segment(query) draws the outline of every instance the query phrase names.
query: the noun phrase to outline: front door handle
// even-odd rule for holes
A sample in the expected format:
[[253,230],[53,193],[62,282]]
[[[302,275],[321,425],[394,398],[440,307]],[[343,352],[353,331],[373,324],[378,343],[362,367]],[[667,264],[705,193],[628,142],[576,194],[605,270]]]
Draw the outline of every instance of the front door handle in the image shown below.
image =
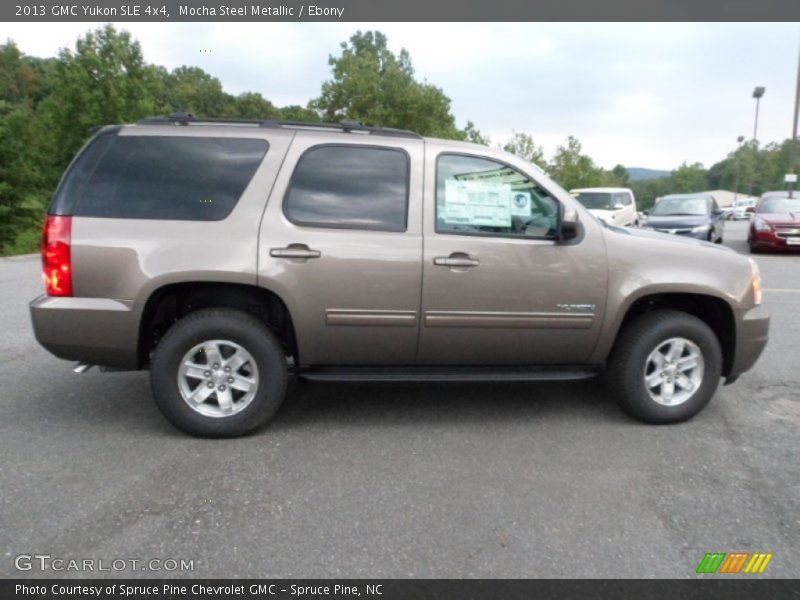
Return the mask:
[[305,244],[290,244],[289,246],[282,248],[274,248],[270,249],[269,254],[271,257],[293,259],[305,259],[318,258],[322,255],[320,251],[311,249]]
[[447,257],[438,257],[434,258],[434,265],[452,268],[463,268],[476,267],[480,265],[480,261],[472,258],[468,255],[463,253],[454,253]]

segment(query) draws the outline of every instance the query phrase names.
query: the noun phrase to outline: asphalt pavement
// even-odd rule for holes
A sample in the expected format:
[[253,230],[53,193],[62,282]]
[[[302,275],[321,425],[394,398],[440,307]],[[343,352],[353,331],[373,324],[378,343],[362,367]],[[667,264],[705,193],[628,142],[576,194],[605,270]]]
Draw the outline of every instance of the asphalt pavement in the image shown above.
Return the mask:
[[[758,256],[766,287],[765,302],[773,317],[770,343],[756,367],[731,386],[721,387],[709,406],[690,423],[663,427],[645,426],[625,416],[594,382],[546,384],[292,384],[285,406],[269,426],[249,437],[233,440],[199,440],[176,431],[161,417],[152,401],[146,372],[72,374],[71,364],[52,357],[34,342],[26,303],[41,291],[38,257],[0,261],[0,576],[385,577],[692,577],[705,552],[767,552],[775,554],[763,577],[800,577],[800,366],[800,257]],[[121,572],[17,571],[13,563],[19,555],[48,555],[53,558],[103,561],[107,568],[114,559],[193,561],[192,569],[156,572],[127,567]],[[745,253],[745,223],[729,223],[725,243]]]

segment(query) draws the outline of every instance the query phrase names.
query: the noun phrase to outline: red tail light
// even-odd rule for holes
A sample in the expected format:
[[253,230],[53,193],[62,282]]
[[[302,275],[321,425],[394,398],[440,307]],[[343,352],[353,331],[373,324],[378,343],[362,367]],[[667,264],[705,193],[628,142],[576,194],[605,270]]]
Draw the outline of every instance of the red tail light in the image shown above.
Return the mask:
[[45,221],[42,238],[42,250],[43,274],[47,294],[51,296],[72,296],[73,292],[72,281],[71,252],[70,246],[71,242],[71,216],[48,215]]

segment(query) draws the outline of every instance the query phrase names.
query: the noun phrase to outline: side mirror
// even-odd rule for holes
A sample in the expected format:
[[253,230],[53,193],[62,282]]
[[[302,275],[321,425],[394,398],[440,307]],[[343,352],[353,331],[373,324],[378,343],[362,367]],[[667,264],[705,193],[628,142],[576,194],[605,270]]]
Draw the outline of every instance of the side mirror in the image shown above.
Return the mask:
[[624,206],[622,203],[618,202],[619,203],[615,203],[613,207],[614,210],[620,210],[624,208]]
[[651,212],[649,209],[647,210],[642,211],[642,215],[649,216]]
[[716,216],[719,216],[725,213],[724,212],[722,209],[718,208],[714,209],[713,209],[712,213]]
[[580,228],[580,223],[578,215],[578,211],[573,208],[565,207],[562,206],[561,213],[561,219],[559,225],[558,240],[564,241],[576,238],[578,236]]

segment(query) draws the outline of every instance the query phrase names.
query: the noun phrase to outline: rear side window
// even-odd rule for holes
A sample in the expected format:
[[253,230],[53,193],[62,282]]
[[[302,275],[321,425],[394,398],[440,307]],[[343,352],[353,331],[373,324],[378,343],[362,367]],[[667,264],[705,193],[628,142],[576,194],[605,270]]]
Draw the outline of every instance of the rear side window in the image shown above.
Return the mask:
[[117,136],[107,133],[99,135],[84,151],[71,168],[55,197],[52,213],[94,217],[210,221],[223,219],[229,215],[252,178],[269,147],[265,140],[193,137],[145,136]]
[[404,150],[344,145],[327,145],[312,148],[302,155],[294,172],[284,203],[284,211],[288,219],[298,225],[304,226],[391,231],[400,232],[406,230],[409,174],[409,159]]

